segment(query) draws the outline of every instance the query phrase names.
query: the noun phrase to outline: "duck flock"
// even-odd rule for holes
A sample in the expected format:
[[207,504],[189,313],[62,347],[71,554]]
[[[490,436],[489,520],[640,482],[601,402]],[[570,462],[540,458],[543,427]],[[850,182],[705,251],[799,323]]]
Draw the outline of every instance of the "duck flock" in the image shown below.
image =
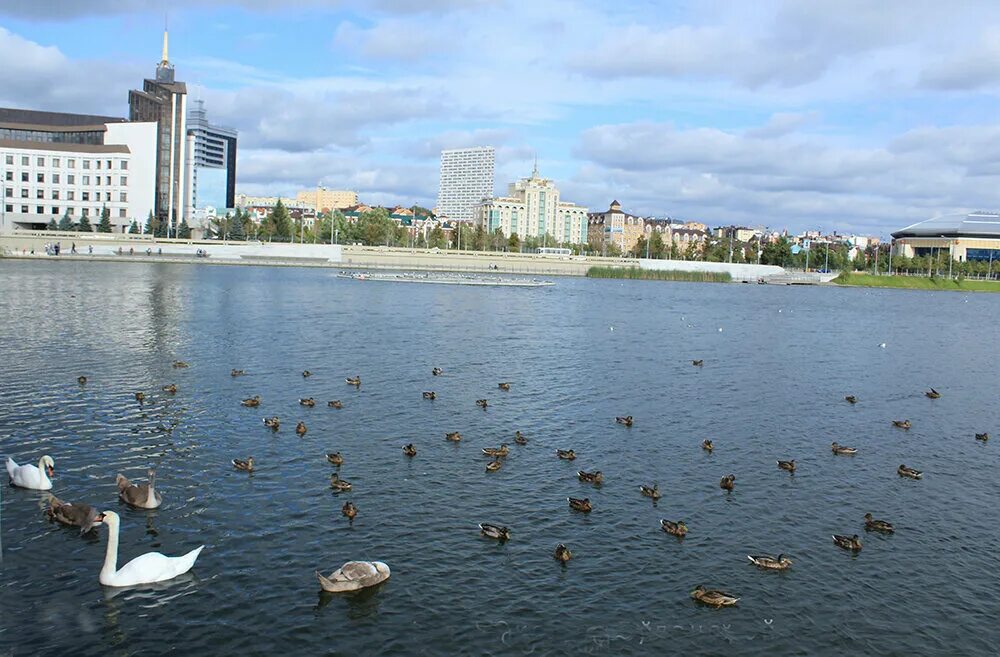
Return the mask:
[[[118,568],[119,515],[112,510],[100,511],[85,503],[63,501],[50,493],[46,514],[50,520],[80,529],[81,535],[107,526],[108,536],[105,560],[98,574],[99,583],[112,587],[136,586],[169,580],[192,570],[204,546],[199,546],[181,556],[170,557],[154,552],[143,554]],[[352,561],[327,576],[315,573],[325,591],[351,591],[376,585],[388,579],[390,571],[385,563]],[[53,488],[55,461],[50,455],[42,455],[36,464],[19,465],[11,456],[5,462],[11,485],[22,488],[49,491]],[[156,509],[163,503],[163,497],[155,487],[155,473],[151,468],[144,483],[133,482],[120,472],[114,482],[120,501],[136,509]],[[698,585],[690,593],[692,600],[714,607],[734,606],[741,598],[723,590]],[[791,569],[793,562],[789,555],[747,554],[752,564],[764,570],[778,571]],[[500,471],[512,449],[507,443],[481,449],[487,473]],[[352,484],[339,476],[339,469],[349,457],[338,451],[326,454],[326,460],[338,470],[331,475],[330,486],[334,492],[352,491]],[[481,535],[499,541],[512,540],[514,532],[507,526],[484,521],[478,525]],[[895,532],[892,522],[866,513],[858,522],[864,530],[888,534]],[[664,532],[681,540],[690,532],[684,520],[662,518],[659,525]],[[856,552],[864,547],[857,532],[831,536],[836,547]],[[580,470],[575,475],[580,482],[600,486],[605,483],[601,470]],[[637,494],[655,501],[662,496],[656,482],[637,482]],[[590,513],[594,508],[590,498],[567,497],[568,508],[580,513]],[[258,467],[253,456],[231,459],[234,470],[252,473]],[[564,566],[573,558],[571,547],[559,542],[551,555]],[[835,456],[853,457],[859,452],[857,448],[833,442],[830,449]],[[924,475],[920,470],[902,464],[895,470],[900,477],[918,480]],[[719,487],[726,495],[736,491],[736,474],[728,474],[720,480]],[[346,501],[341,508],[341,514],[351,522],[361,511],[352,501]],[[794,476],[797,468],[796,459],[776,461],[776,467]],[[554,458],[571,461],[578,457],[574,449],[556,449]],[[264,427],[279,432],[282,422],[278,416],[263,418]],[[529,438],[518,429],[513,436],[513,443],[520,448],[529,446]],[[401,446],[404,456],[413,458],[418,454],[418,446],[412,442]],[[632,415],[614,417],[615,422],[626,429],[634,425]],[[906,432],[912,425],[908,418],[892,420],[892,425]],[[255,408],[262,404],[258,395],[241,400],[244,407]],[[445,433],[444,440],[459,443],[463,438],[459,431]],[[717,447],[711,439],[705,439],[699,447],[711,454]],[[358,389],[362,384],[360,375],[345,378],[345,383]],[[294,433],[303,437],[309,430],[304,422],[297,421]],[[316,406],[316,399],[300,398],[299,405],[309,408]],[[923,394],[930,399],[938,399],[942,395],[932,387]],[[179,391],[175,383],[160,388],[171,396]],[[496,385],[500,392],[510,391],[512,383],[504,381]],[[344,408],[341,400],[329,400],[326,406],[336,409]],[[427,400],[437,399],[436,391],[423,391],[422,396]],[[134,397],[139,404],[145,403],[145,392],[135,392]],[[975,433],[975,440],[988,442],[989,433]],[[230,373],[233,378],[245,375],[245,370],[232,369]],[[859,401],[855,395],[847,395],[844,401],[853,405]],[[475,401],[482,410],[489,406],[488,398]],[[442,368],[434,367],[430,374],[435,377],[445,374]],[[174,361],[173,368],[188,368],[187,362]],[[81,387],[88,384],[86,375],[76,379]],[[704,360],[691,361],[695,367],[703,366]],[[312,374],[306,369],[301,376],[308,379]]]

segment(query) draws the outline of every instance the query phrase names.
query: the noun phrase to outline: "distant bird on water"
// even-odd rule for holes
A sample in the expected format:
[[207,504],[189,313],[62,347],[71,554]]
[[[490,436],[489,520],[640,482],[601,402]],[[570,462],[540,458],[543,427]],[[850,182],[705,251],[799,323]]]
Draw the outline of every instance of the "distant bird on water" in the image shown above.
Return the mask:
[[442,369],[438,367],[434,367],[432,370],[432,374],[433,376],[437,376],[442,375],[443,371]]
[[83,385],[87,383],[87,377],[82,375],[77,378],[77,380],[78,384]]
[[696,359],[698,360],[692,360],[692,365],[698,367],[704,366],[703,365],[705,360],[701,359]]
[[897,470],[897,472],[900,476],[913,479],[918,479],[922,478],[922,472],[918,470],[911,468],[901,464]]
[[834,455],[854,455],[857,453],[857,449],[852,447],[842,446],[836,442],[832,442],[831,445],[831,449]]
[[786,461],[781,460],[777,461],[778,467],[793,474],[796,468],[795,460],[793,458],[792,460]]
[[161,388],[164,392],[171,394],[176,394],[177,390],[176,384],[169,384],[165,385]]
[[308,370],[304,370],[302,373],[303,378],[308,378],[313,374]]
[[985,442],[989,440],[989,434],[984,432],[985,433],[976,433],[975,435],[975,439],[980,441]]
[[701,446],[703,450],[708,451],[710,454],[714,449],[714,445],[712,440],[707,439],[702,442]]
[[346,383],[350,385],[354,385],[356,387],[360,387],[361,383],[361,377],[358,375],[354,377],[350,377],[345,379]]
[[505,391],[509,391],[512,385],[508,382],[500,382],[498,385],[499,389]]
[[640,485],[640,491],[643,496],[649,497],[655,501],[661,499],[661,494],[658,487],[658,484],[653,484],[652,486]]
[[661,519],[661,527],[663,531],[679,538],[685,537],[688,529],[683,521],[672,521],[664,519]]
[[231,372],[231,377],[237,377],[245,375],[245,371],[241,369],[232,369]]
[[698,602],[715,607],[733,606],[741,599],[718,590],[705,589],[703,586],[699,585],[691,592],[691,597]]
[[253,397],[242,400],[241,404],[246,407],[258,407],[261,402],[261,397],[258,395],[253,396]]
[[328,453],[326,456],[327,459],[331,464],[339,466],[343,464],[344,460],[340,452],[336,452],[334,453]]
[[565,460],[573,460],[577,457],[573,449],[566,450],[558,449],[556,451],[558,458]]
[[413,457],[418,453],[414,445],[411,442],[402,448],[404,454],[409,457]]
[[860,551],[862,548],[862,544],[858,536],[856,535],[849,537],[845,535],[833,535],[833,540],[836,545],[844,549],[855,551]]
[[433,391],[425,391],[422,393],[423,399],[430,400],[435,400],[436,398],[436,393]]
[[577,511],[587,513],[591,512],[592,508],[592,505],[588,497],[583,499],[571,497],[567,498],[570,508]]
[[627,427],[631,427],[633,424],[633,417],[630,415],[626,416],[617,416],[615,419],[616,423],[622,424]]
[[846,395],[845,400],[851,404],[856,404],[858,400],[856,396],[852,395]]
[[248,472],[253,472],[255,468],[253,456],[249,456],[246,460],[238,459],[234,459],[231,461],[235,469]]
[[940,398],[941,394],[933,388],[931,388],[924,393],[928,398],[935,399]]
[[476,401],[476,405],[484,409],[486,409],[487,408],[489,404],[487,399],[480,399]]
[[328,402],[328,407],[332,408],[339,409],[343,408],[343,403],[339,400],[332,400]]
[[909,430],[912,426],[910,420],[907,419],[903,420],[893,420],[892,425],[905,430]]
[[342,506],[341,510],[343,515],[352,521],[356,516],[358,512],[357,508],[352,502],[348,501]]
[[873,531],[877,531],[885,533],[890,533],[894,532],[894,528],[892,524],[884,520],[875,519],[871,513],[866,513],[864,517],[866,530]]
[[307,428],[304,422],[299,421],[296,426],[295,432],[300,436],[304,436],[307,432]]
[[778,570],[786,570],[792,565],[792,561],[785,554],[780,554],[776,557],[769,555],[748,555],[748,559],[755,565],[763,569]]
[[735,475],[730,474],[723,477],[720,481],[720,488],[730,492],[734,490]]
[[515,432],[514,442],[519,445],[524,445],[528,444],[528,440],[519,430]]
[[315,407],[315,402],[313,398],[299,398],[299,404],[306,407]]
[[563,544],[558,544],[555,549],[554,554],[554,558],[559,561],[565,564],[567,562],[572,558],[572,554],[570,550]]

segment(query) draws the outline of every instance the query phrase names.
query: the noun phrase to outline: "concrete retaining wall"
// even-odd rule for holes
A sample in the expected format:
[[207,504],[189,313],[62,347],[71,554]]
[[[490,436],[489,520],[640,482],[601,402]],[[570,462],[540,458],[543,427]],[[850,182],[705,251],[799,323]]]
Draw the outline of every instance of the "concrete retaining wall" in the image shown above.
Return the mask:
[[718,273],[728,273],[732,276],[733,280],[740,281],[744,280],[755,281],[760,278],[764,278],[786,274],[785,270],[780,266],[765,265],[709,262],[694,261],[672,260],[640,259],[638,263],[640,268],[650,270],[669,270]]

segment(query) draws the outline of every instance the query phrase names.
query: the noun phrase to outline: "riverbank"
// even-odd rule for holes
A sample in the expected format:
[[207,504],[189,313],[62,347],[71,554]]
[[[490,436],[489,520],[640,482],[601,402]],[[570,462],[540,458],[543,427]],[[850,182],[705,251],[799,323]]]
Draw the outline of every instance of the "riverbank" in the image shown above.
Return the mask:
[[831,282],[843,286],[900,289],[935,290],[975,292],[1000,292],[1000,281],[939,278],[908,276],[888,275],[875,276],[870,274],[842,273]]
[[681,281],[692,282],[732,282],[731,274],[724,272],[691,271],[677,270],[657,270],[641,269],[637,267],[620,267],[594,266],[587,270],[586,276],[592,278]]

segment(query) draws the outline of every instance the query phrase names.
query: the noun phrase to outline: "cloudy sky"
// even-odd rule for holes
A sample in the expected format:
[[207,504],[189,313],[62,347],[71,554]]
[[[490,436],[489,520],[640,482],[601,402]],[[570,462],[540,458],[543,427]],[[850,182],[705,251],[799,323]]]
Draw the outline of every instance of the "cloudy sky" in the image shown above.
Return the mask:
[[556,179],[565,199],[600,209],[616,197],[633,213],[785,228],[884,233],[938,213],[1000,207],[1000,2],[951,0],[758,0],[754,2],[675,0],[368,0],[0,0],[0,105],[37,109],[127,116],[127,91],[152,74],[159,57],[165,7],[169,7],[170,56],[193,98],[205,99],[210,120],[240,129],[239,192],[286,195],[321,182],[328,187],[357,189],[367,203],[434,205],[439,157],[441,148],[491,144],[497,148],[497,189],[530,172],[535,154],[542,175]]

